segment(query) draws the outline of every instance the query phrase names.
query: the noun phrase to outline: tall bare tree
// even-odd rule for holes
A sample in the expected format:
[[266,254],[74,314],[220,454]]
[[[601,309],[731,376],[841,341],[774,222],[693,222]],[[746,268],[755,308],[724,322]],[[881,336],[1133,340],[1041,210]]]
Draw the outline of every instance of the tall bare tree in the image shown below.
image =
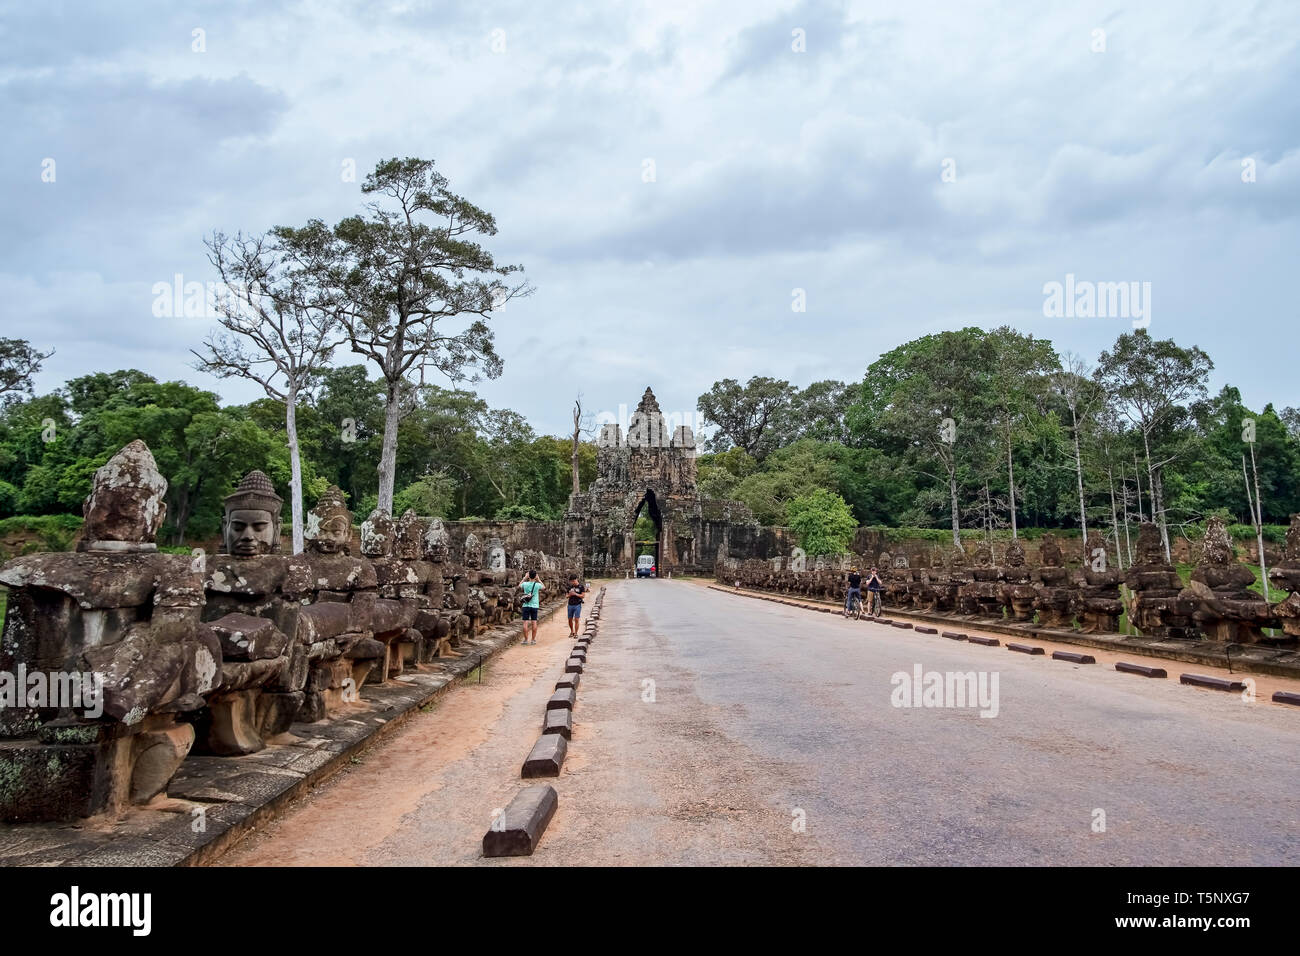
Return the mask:
[[301,553],[304,545],[302,473],[296,415],[299,398],[317,371],[327,365],[341,340],[341,327],[330,311],[308,303],[299,249],[290,257],[274,236],[229,236],[216,231],[206,242],[209,261],[217,271],[224,289],[216,301],[221,329],[208,334],[202,352],[191,350],[199,360],[195,367],[222,378],[239,377],[258,383],[268,396],[283,404],[291,471],[290,491],[293,554]]
[[499,265],[476,239],[498,232],[492,215],[449,190],[447,179],[435,170],[432,160],[394,158],[378,163],[362,185],[362,193],[384,198],[366,204],[367,215],[346,218],[331,229],[318,219],[299,229],[279,227],[274,234],[290,250],[302,250],[302,264],[312,277],[311,304],[329,310],[340,323],[352,350],[378,365],[386,386],[384,432],[378,469],[378,506],[392,511],[399,421],[414,405],[407,375],[415,371],[423,383],[426,368],[435,370],[454,382],[498,377],[502,366],[486,319],[509,300],[534,291],[525,281],[507,282],[523,268],[517,265]]
[[[1062,368],[1052,374],[1052,381],[1054,389],[1064,402],[1070,414],[1070,431],[1072,441],[1082,538],[1086,543],[1087,537],[1087,507],[1085,495],[1083,459],[1081,433],[1102,396],[1100,390],[1091,379],[1091,370],[1081,356],[1067,351],[1061,356]],[[1114,509],[1113,470],[1108,476],[1111,486],[1112,512]]]
[[572,433],[571,460],[572,493],[576,495],[580,492],[579,453],[583,419],[582,400],[580,394],[575,400],[572,415],[573,429]]

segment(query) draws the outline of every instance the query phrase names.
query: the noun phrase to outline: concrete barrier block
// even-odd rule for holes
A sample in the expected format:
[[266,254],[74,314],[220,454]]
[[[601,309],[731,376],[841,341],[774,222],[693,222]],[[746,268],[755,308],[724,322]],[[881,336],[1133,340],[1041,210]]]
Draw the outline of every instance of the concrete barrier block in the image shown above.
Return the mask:
[[1167,674],[1166,669],[1131,663],[1121,661],[1115,664],[1115,669],[1120,672],[1134,674],[1151,678],[1166,678]]
[[567,739],[559,733],[542,734],[529,753],[521,769],[521,778],[558,777],[567,753]]
[[920,633],[933,635],[938,633],[938,629],[936,628],[919,625],[914,626],[915,632]]
[[971,635],[967,638],[970,643],[985,646],[991,646],[993,647],[1000,646],[1000,640],[995,638]]
[[1026,645],[1013,642],[1009,642],[1006,646],[1008,650],[1033,656],[1044,655],[1046,650],[1039,646]]
[[1276,703],[1290,704],[1300,706],[1300,693],[1277,691],[1272,696],[1271,700]]
[[534,852],[558,805],[558,794],[550,784],[539,784],[524,788],[510,802],[483,837],[483,853],[485,857],[528,856]]
[[1180,683],[1188,685],[1231,692],[1238,692],[1244,690],[1245,686],[1243,682],[1203,675],[1185,673],[1180,675]]
[[572,709],[576,701],[576,688],[568,687],[570,688],[560,688],[555,691],[548,700],[546,707],[547,710],[567,709]]
[[913,629],[914,627],[913,622],[901,621],[890,621],[891,625],[896,628],[903,629]]
[[1079,653],[1063,651],[1055,651],[1050,655],[1053,660],[1059,660],[1081,664],[1096,664],[1095,656]]
[[572,657],[567,660],[565,668],[565,673],[575,673],[582,674],[584,667],[584,661]]
[[943,631],[941,636],[948,639],[959,641],[966,641],[969,637],[963,632]]
[[564,708],[559,710],[547,710],[544,715],[543,734],[559,734],[567,739],[571,739],[572,729],[572,711]]
[[580,681],[580,675],[576,673],[566,673],[556,682],[555,689],[559,690],[565,687],[571,687],[576,690]]

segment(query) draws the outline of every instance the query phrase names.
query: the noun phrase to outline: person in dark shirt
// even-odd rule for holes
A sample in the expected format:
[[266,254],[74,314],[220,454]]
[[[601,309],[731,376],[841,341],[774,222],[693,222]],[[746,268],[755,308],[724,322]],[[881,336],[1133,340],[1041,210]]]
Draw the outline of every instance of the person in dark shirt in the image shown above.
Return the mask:
[[872,602],[868,606],[868,614],[872,617],[874,609],[874,616],[879,618],[881,611],[881,593],[883,589],[883,584],[877,568],[871,567],[867,588]]
[[846,614],[851,610],[855,597],[860,600],[861,596],[861,591],[862,577],[857,568],[855,567],[850,570],[848,577],[848,591],[846,596],[844,609]]
[[577,575],[570,575],[567,596],[567,615],[571,636],[577,636],[579,630],[581,609],[584,601],[584,593],[586,589],[580,584]]

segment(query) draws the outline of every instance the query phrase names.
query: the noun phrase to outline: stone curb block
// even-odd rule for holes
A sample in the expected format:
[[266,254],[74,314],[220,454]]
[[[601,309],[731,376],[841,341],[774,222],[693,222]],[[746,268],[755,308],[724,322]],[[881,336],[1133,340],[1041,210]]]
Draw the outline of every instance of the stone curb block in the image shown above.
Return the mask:
[[546,710],[544,718],[543,735],[558,734],[567,739],[571,739],[572,733],[572,711],[565,709],[560,710]]
[[934,635],[939,633],[937,628],[928,627],[920,625],[915,625],[914,629],[916,633],[920,633]]
[[1129,673],[1150,678],[1166,678],[1168,675],[1165,669],[1130,663],[1121,661],[1115,664],[1115,670],[1124,673]]
[[995,647],[1000,646],[1000,639],[975,635],[968,636],[968,641],[973,644]]
[[572,710],[576,701],[576,688],[569,687],[557,689],[548,700],[546,707],[546,711],[564,709]]
[[580,674],[583,672],[584,662],[578,659],[572,657],[567,660],[565,668],[565,673],[576,673]]
[[1240,681],[1229,680],[1205,675],[1182,673],[1180,677],[1180,683],[1188,685],[1231,692],[1238,692],[1245,689],[1245,684]]
[[567,739],[559,733],[542,734],[531,750],[521,769],[521,778],[558,777],[567,753]]
[[1006,646],[1008,650],[1033,656],[1044,655],[1045,651],[1043,647],[1026,645],[1013,642],[1009,642]]
[[558,793],[549,783],[526,787],[515,796],[483,838],[482,844],[484,857],[527,856],[532,854],[556,810],[558,803]]
[[894,627],[900,629],[913,629],[914,625],[910,622],[898,621],[891,621],[890,624]]
[[945,638],[957,641],[966,641],[969,637],[963,632],[943,631],[941,636]]
[[1096,660],[1094,656],[1085,654],[1063,651],[1054,651],[1051,655],[1051,659],[1065,661],[1080,664],[1095,664]]
[[580,681],[580,675],[575,673],[570,674],[566,673],[556,682],[555,689],[559,690],[569,686],[576,690]]
[[1272,696],[1271,700],[1276,703],[1295,705],[1300,706],[1300,693],[1280,691],[1276,691]]

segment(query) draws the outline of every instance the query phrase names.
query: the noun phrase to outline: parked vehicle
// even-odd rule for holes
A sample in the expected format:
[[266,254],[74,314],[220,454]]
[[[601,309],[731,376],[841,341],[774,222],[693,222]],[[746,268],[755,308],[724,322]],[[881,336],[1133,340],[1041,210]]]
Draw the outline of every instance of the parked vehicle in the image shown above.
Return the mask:
[[657,577],[657,571],[654,556],[649,554],[638,556],[636,567],[636,577]]

